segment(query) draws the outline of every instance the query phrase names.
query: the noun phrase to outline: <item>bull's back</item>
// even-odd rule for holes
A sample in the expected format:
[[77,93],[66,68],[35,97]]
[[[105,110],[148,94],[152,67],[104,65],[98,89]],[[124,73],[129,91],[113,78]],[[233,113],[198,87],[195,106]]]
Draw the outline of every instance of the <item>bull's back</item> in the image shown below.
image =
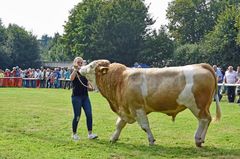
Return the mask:
[[[147,112],[155,111],[162,112],[168,114],[176,114],[187,107],[185,103],[189,100],[195,100],[200,103],[199,107],[204,107],[211,97],[212,97],[214,88],[214,78],[209,70],[203,67],[203,66],[199,64],[197,65],[192,65],[181,67],[174,67],[158,69],[157,68],[149,69],[138,69],[134,71],[131,70],[127,79],[126,91],[126,95],[127,103],[129,103],[135,107],[139,107],[144,106]],[[206,99],[206,95],[208,96]]]

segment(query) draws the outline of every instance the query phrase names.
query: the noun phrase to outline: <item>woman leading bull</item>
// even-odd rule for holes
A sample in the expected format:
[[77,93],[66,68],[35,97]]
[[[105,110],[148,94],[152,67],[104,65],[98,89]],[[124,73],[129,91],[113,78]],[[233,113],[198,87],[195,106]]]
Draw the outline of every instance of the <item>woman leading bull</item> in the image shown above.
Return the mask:
[[71,98],[73,109],[74,115],[72,123],[72,131],[73,135],[72,136],[73,140],[78,140],[80,139],[78,135],[77,136],[77,131],[78,123],[80,119],[81,113],[81,109],[82,107],[84,111],[86,116],[86,121],[88,132],[88,138],[91,139],[95,139],[98,137],[97,135],[92,133],[92,110],[90,100],[88,94],[88,90],[92,90],[93,89],[91,85],[85,77],[80,75],[79,70],[83,64],[83,59],[80,57],[76,57],[73,62],[74,69],[70,76],[70,80],[72,81],[72,93]]

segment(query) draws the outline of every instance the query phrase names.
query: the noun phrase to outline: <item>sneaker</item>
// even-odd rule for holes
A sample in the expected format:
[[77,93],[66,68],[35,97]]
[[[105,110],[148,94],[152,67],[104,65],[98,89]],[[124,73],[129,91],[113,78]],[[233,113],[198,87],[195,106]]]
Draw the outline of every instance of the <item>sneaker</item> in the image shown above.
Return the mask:
[[89,134],[88,137],[90,139],[95,139],[99,137],[95,134]]
[[77,134],[73,134],[75,135],[72,135],[73,140],[79,140],[80,138]]

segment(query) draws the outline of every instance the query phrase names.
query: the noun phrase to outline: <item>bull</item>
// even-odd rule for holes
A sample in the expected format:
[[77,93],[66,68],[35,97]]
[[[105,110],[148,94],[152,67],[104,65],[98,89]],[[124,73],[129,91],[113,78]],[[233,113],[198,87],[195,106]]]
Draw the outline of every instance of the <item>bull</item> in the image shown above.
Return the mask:
[[202,63],[203,64],[196,64],[176,67],[158,68],[150,68],[146,69],[142,68],[129,68],[122,64],[118,63],[111,63],[107,60],[96,60],[81,68],[80,71],[81,75],[85,76],[100,92],[107,100],[113,112],[115,112],[118,116],[116,123],[116,129],[115,131],[110,139],[111,142],[116,142],[118,139],[122,130],[128,122],[130,125],[136,121],[147,134],[148,138],[149,144],[153,145],[155,141],[154,137],[150,128],[147,115],[152,112],[161,112],[170,116],[174,119],[178,113],[188,108],[198,120],[198,127],[195,134],[195,143],[197,147],[201,147],[204,142],[207,131],[212,118],[209,109],[214,95],[216,99],[216,120],[220,120],[221,114],[218,97],[216,92],[217,86],[217,80],[213,69],[210,65]]

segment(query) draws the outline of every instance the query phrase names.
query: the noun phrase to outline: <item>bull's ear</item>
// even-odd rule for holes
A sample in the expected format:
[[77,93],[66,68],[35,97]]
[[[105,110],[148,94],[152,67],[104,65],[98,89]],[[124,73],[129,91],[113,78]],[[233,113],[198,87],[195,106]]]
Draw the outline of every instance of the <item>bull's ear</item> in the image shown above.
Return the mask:
[[100,66],[102,67],[100,67],[100,71],[102,74],[106,74],[109,68],[107,67]]

